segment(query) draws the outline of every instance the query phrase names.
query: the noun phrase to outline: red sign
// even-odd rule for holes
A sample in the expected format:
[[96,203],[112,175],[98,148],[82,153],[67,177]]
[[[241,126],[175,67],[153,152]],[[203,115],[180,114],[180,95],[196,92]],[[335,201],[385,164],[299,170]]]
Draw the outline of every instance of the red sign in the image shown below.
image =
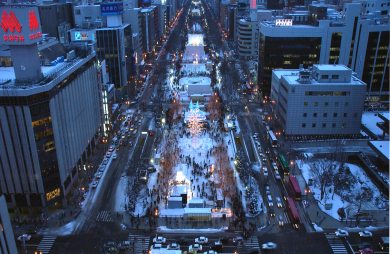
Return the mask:
[[29,11],[29,26],[31,31],[36,30],[40,29],[39,28],[39,24],[38,22],[34,11]]
[[8,30],[8,29],[13,33],[15,30],[20,33],[22,28],[19,22],[12,11],[11,10],[9,17],[5,10],[3,13],[1,22],[1,26],[6,33]]

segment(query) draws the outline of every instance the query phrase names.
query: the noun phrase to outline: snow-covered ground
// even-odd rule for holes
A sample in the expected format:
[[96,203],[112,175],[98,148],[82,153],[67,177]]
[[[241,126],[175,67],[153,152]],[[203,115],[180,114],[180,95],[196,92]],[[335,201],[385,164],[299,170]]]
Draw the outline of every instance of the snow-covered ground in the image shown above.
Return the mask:
[[[346,213],[349,209],[350,203],[343,199],[340,195],[336,194],[332,198],[334,186],[333,185],[326,187],[325,196],[325,200],[320,200],[321,192],[319,186],[313,185],[309,187],[316,200],[318,201],[318,205],[322,211],[334,218],[340,221],[340,218],[337,212],[338,208],[345,208]],[[356,193],[360,190],[363,185],[372,189],[373,191],[373,197],[372,202],[364,203],[362,210],[378,210],[374,203],[375,198],[381,196],[380,192],[377,187],[373,184],[362,168],[358,166],[353,164],[345,163],[345,166],[350,168],[351,174],[355,176],[358,180],[353,186],[350,193],[346,192],[340,194],[343,195],[347,195],[351,193]],[[314,179],[310,172],[310,165],[300,160],[295,161],[301,170],[306,183],[308,183],[308,179]],[[332,209],[328,210],[325,209],[325,203],[333,203]],[[355,211],[351,209],[348,215],[352,215]],[[338,168],[338,164],[336,164],[336,168]]]

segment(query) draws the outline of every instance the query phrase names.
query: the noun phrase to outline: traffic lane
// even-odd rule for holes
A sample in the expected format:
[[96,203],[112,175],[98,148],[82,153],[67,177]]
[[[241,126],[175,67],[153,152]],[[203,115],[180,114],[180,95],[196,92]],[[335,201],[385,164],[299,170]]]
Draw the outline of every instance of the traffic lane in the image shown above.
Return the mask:
[[25,250],[29,251],[26,253],[34,253],[37,249],[37,248],[43,237],[44,236],[31,235],[31,240],[29,241],[25,241],[25,243],[23,246],[23,241],[20,241],[16,239],[22,234],[18,235],[15,235],[15,240],[16,246],[20,252],[21,253]]
[[[381,230],[369,231],[371,232],[373,236],[371,237],[366,238],[362,237],[359,236],[359,232],[349,232],[349,236],[346,239],[348,243],[356,253],[357,252],[359,251],[358,245],[361,243],[366,242],[371,243],[375,254],[376,253],[389,253],[389,251],[382,251],[379,246],[380,238],[383,237],[389,237],[389,231],[385,229],[386,230],[382,229]],[[365,230],[363,229],[363,227],[361,231]],[[331,232],[334,233],[334,231]]]

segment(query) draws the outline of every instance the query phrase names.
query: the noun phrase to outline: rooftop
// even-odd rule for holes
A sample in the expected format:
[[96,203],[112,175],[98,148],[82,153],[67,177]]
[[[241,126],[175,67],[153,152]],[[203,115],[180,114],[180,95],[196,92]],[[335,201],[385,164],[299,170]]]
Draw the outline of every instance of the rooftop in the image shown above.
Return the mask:
[[314,64],[313,67],[314,67],[321,71],[340,71],[345,70],[350,71],[352,70],[343,65],[322,64]]

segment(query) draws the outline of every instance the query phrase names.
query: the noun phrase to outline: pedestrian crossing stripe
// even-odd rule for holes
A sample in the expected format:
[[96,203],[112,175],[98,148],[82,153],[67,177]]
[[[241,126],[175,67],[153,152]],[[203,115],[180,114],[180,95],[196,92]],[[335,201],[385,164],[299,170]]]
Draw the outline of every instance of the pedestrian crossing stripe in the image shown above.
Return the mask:
[[41,241],[37,248],[37,251],[39,251],[43,253],[44,254],[48,254],[50,251],[57,237],[58,236],[44,236]]
[[330,245],[333,252],[333,253],[338,254],[347,254],[348,252],[345,247],[345,246],[340,237],[336,236],[336,234],[334,233],[328,233],[330,234],[325,234],[326,239],[327,237],[328,242]]
[[110,222],[114,221],[113,220],[111,217],[111,212],[109,211],[100,211],[96,218],[97,221]]
[[285,213],[283,213],[283,216],[286,224],[289,223],[290,223],[290,221],[288,215]]
[[[149,249],[149,247],[150,237],[146,237],[142,235],[134,235],[130,234],[128,239],[129,241],[134,243],[134,253],[137,254],[144,254],[144,252],[142,252]],[[137,241],[136,239],[137,237]]]

